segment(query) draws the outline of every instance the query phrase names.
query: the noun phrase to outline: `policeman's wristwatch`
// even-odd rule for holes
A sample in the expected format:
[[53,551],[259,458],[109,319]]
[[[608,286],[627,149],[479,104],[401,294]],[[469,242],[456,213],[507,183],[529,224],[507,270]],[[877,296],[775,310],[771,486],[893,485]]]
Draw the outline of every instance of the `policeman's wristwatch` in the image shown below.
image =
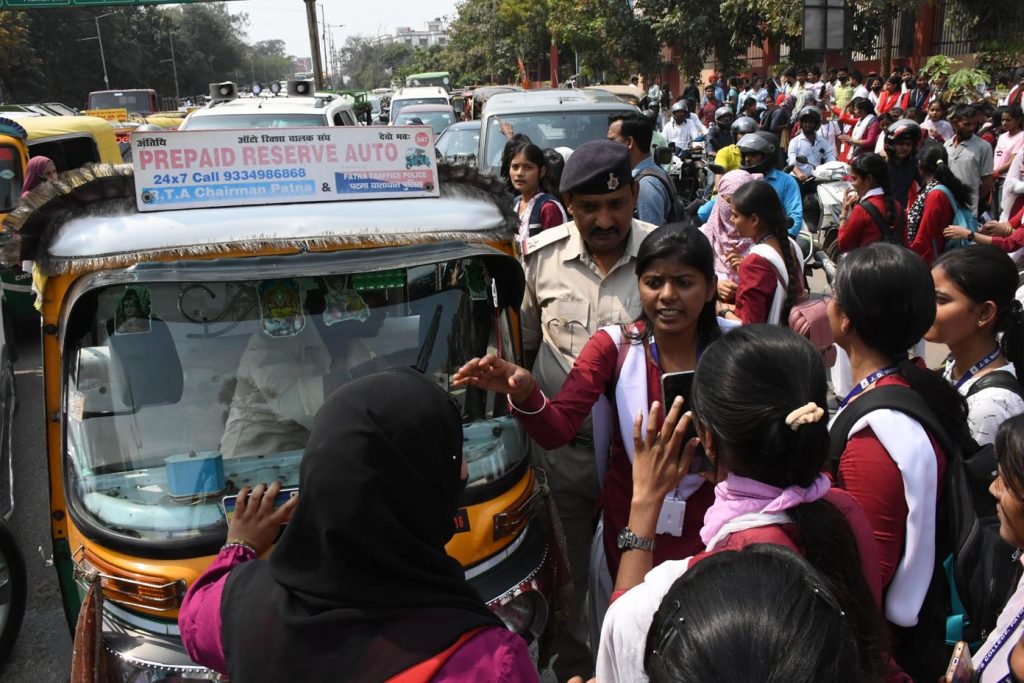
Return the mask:
[[633,549],[637,549],[649,552],[653,551],[655,543],[655,539],[641,537],[637,535],[626,526],[618,533],[616,544],[620,552]]

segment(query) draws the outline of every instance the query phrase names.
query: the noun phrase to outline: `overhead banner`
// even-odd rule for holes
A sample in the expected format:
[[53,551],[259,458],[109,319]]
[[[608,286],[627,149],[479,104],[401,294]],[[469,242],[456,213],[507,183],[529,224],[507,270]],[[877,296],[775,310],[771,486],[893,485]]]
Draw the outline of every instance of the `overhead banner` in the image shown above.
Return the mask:
[[439,196],[432,129],[428,126],[371,127],[344,126],[282,129],[134,132],[131,137],[137,204],[140,211],[262,204]]
[[38,9],[72,7],[102,7],[111,6],[134,5],[173,4],[200,2],[209,2],[215,0],[0,0],[0,8],[23,9]]

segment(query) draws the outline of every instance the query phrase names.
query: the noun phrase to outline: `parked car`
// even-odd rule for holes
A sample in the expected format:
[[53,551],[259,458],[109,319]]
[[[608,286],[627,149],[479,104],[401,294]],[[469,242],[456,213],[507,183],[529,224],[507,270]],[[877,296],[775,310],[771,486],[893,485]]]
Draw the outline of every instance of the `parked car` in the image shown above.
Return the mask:
[[435,142],[435,148],[440,159],[450,163],[465,164],[475,164],[478,149],[481,125],[479,120],[456,123],[448,127],[438,138]]
[[513,133],[526,134],[533,143],[542,148],[567,147],[574,149],[584,142],[606,138],[609,116],[620,113],[637,112],[637,107],[627,104],[611,93],[601,90],[532,90],[519,92],[496,94],[488,100],[483,110],[477,160],[481,170],[493,174],[498,173],[502,152],[508,139],[502,128],[502,124]]
[[450,106],[441,104],[426,104],[424,105],[412,105],[404,107],[401,111],[393,120],[393,125],[399,126],[404,125],[428,125],[432,128],[435,138],[456,121],[454,110]]

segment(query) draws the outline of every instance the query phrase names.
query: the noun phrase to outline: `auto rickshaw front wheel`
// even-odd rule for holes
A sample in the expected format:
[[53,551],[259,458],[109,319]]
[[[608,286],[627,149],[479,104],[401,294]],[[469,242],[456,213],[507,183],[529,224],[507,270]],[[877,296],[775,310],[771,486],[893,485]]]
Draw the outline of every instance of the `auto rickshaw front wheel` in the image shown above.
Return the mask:
[[24,559],[11,530],[4,520],[0,517],[0,672],[2,672],[19,633],[24,613],[26,602],[27,584],[26,571]]

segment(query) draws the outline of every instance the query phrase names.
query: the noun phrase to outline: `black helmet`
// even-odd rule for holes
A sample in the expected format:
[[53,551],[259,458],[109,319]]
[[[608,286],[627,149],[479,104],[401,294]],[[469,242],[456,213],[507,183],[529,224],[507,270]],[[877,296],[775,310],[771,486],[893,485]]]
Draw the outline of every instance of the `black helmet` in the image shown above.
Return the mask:
[[741,168],[751,173],[758,173],[765,174],[774,167],[777,160],[777,141],[773,134],[762,131],[746,134],[738,141],[737,145],[742,156],[752,153],[762,154],[763,158],[761,162],[754,164],[741,163]]
[[809,118],[814,121],[815,129],[819,128],[821,124],[822,118],[820,111],[815,107],[811,106],[807,106],[799,111],[798,120],[802,123],[804,119]]
[[734,119],[735,115],[733,111],[729,106],[723,106],[716,109],[714,116],[714,120],[719,123],[722,123],[724,118]]
[[689,112],[689,108],[687,103],[685,99],[681,99],[674,103],[671,108],[671,113],[682,112]]
[[892,156],[896,141],[908,140],[912,142],[915,151],[922,140],[922,132],[921,128],[917,122],[911,119],[900,119],[889,126],[886,131],[885,136],[885,146],[888,153]]
[[759,128],[757,121],[751,117],[741,116],[734,121],[731,126],[731,131],[735,139],[744,135],[756,132]]

